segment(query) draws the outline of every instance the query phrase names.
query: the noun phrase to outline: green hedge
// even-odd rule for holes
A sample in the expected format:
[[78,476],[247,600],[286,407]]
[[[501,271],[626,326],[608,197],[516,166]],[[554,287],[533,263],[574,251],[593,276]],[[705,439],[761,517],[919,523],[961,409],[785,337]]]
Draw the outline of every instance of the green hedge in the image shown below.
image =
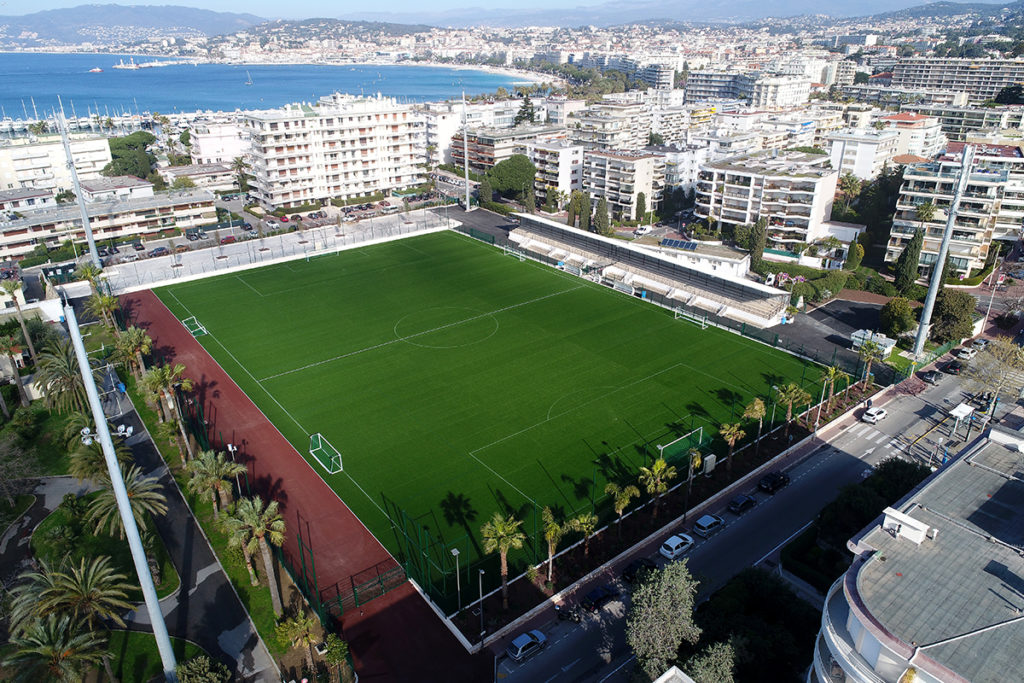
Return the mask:
[[315,211],[319,210],[321,207],[319,203],[312,203],[310,204],[306,204],[295,207],[279,208],[274,210],[272,214],[278,217],[282,217],[286,215]]
[[375,203],[384,199],[388,196],[382,192],[377,192],[370,195],[346,199],[336,198],[331,200],[332,206],[341,207],[366,203]]
[[505,216],[510,216],[514,211],[514,209],[504,204],[493,202],[481,202],[480,207]]
[[[441,170],[454,174],[465,179],[466,175],[464,169],[453,164],[443,164],[436,167]],[[484,177],[469,170],[469,177],[471,181],[480,182]]]
[[962,286],[978,286],[990,275],[993,269],[994,265],[989,265],[976,275],[960,280],[955,277],[946,279],[946,284]]

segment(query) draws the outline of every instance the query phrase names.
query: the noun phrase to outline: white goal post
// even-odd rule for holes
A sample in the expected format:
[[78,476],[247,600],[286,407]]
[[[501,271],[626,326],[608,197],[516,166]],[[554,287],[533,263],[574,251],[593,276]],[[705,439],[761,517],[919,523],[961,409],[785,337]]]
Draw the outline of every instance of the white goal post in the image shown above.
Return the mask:
[[310,436],[309,454],[325,469],[328,474],[335,474],[343,471],[341,454],[330,443],[321,433],[315,433]]
[[525,261],[526,257],[523,251],[517,248],[510,246],[506,245],[502,247],[504,255],[511,256],[516,258],[521,261]]
[[182,323],[194,338],[196,337],[208,334],[207,329],[199,322],[195,316],[192,316],[181,321]]
[[703,329],[707,328],[708,324],[706,315],[704,316],[699,316],[688,312],[678,307],[674,309],[674,317],[676,320],[683,319],[694,323],[698,325]]

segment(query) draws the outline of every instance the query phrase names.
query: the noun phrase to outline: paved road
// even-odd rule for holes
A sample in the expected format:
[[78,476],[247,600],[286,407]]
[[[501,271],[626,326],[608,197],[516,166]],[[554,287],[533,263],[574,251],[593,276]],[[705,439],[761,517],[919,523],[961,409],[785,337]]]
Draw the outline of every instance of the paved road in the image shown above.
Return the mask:
[[[793,483],[773,496],[753,491],[759,504],[739,519],[721,509],[709,509],[725,518],[726,528],[707,541],[693,535],[699,542],[689,556],[690,568],[701,581],[701,598],[706,597],[743,569],[759,563],[768,568],[777,566],[777,552],[786,541],[801,531],[829,501],[833,500],[843,486],[861,480],[880,460],[896,455],[925,463],[942,452],[937,439],[949,440],[950,420],[940,426],[946,411],[965,398],[957,378],[948,377],[939,386],[928,386],[916,395],[902,395],[885,405],[890,416],[875,426],[853,420],[826,443],[818,444],[810,455],[789,471]],[[498,678],[512,682],[629,681],[633,660],[625,641],[624,620],[629,598],[627,589],[619,580],[624,592],[624,601],[610,603],[601,614],[587,617],[581,625],[556,621],[553,609],[528,626],[548,633],[551,643],[546,651],[531,660],[518,665],[502,655],[507,639],[492,649],[499,658]],[[651,547],[651,556],[659,565],[665,563]],[[810,662],[813,643],[807,643],[807,657]],[[603,581],[618,579],[618,569]]]

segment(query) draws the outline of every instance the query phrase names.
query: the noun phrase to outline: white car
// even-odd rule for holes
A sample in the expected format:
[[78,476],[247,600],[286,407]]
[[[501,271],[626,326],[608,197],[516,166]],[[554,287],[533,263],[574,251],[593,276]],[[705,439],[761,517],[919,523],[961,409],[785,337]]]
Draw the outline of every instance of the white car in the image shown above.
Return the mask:
[[885,409],[878,407],[873,407],[866,410],[862,417],[862,421],[871,424],[876,424],[887,417],[887,412]]
[[693,539],[689,535],[681,533],[668,538],[659,549],[659,553],[668,560],[675,560],[683,556],[693,547],[694,543]]
[[963,347],[956,352],[955,356],[961,360],[968,361],[972,359],[976,356],[978,352],[978,348]]

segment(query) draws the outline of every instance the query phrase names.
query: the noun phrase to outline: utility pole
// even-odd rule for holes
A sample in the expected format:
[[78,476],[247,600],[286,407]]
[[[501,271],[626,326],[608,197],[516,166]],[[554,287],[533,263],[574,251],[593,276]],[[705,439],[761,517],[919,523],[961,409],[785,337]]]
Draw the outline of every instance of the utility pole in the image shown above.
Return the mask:
[[[68,167],[72,179],[73,189],[79,209],[91,259],[96,268],[102,268],[102,263],[96,247],[85,202],[79,180],[70,145],[66,121],[64,114],[62,103],[60,103],[60,111],[57,118]],[[72,234],[72,244],[74,241],[74,234]]]
[[933,269],[931,281],[923,309],[913,351],[915,357],[921,357],[930,327],[930,322],[937,294],[942,281],[945,262],[949,248],[949,243],[958,211],[961,198],[970,176],[974,153],[974,147],[970,145],[965,145],[962,155],[959,174],[954,184],[952,201],[947,213],[947,220],[935,266]]
[[464,157],[465,191],[466,212],[472,211],[471,203],[471,199],[468,158],[468,117],[464,90],[462,96],[463,122],[463,137]]
[[176,680],[176,661],[144,549],[133,513],[97,388],[90,367],[89,362],[73,307],[61,291],[64,313],[87,395],[98,438],[103,452],[111,487],[116,499],[123,527],[130,549],[163,667],[165,679],[172,683]]

